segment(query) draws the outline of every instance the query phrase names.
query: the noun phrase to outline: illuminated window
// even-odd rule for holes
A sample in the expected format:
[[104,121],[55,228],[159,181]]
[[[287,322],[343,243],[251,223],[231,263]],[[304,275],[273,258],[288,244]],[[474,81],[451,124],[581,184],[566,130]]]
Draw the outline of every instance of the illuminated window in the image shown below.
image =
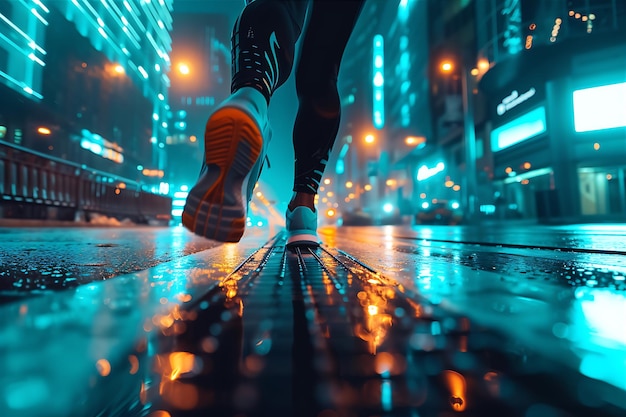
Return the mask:
[[615,84],[577,90],[573,92],[574,116],[575,132],[583,132],[622,127],[626,126],[626,82]]

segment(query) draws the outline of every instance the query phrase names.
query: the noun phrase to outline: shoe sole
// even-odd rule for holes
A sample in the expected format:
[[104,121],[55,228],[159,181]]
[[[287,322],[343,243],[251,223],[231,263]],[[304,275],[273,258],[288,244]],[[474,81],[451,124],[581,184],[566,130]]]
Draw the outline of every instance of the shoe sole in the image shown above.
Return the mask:
[[316,247],[320,246],[319,240],[316,235],[312,234],[303,233],[299,233],[288,237],[286,245],[288,247]]
[[[216,111],[208,120],[205,131],[205,162],[209,169],[189,192],[182,216],[182,224],[195,234],[211,239],[224,242],[239,242],[245,230],[247,201],[244,200],[243,191],[244,183],[261,153],[263,141],[262,134],[253,119],[241,109],[230,107],[226,107]],[[202,180],[212,181],[208,187]],[[216,178],[202,178],[212,176],[218,175]],[[218,168],[216,175],[214,167]]]

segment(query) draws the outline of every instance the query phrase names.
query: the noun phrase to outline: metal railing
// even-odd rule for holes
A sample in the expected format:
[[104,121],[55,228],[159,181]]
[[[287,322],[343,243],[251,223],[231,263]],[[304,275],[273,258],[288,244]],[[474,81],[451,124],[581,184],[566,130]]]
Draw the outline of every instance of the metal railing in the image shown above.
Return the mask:
[[5,142],[0,141],[0,218],[72,220],[78,217],[88,218],[95,213],[120,219],[127,218],[136,223],[167,223],[171,218],[172,201],[170,197],[154,194],[143,189],[141,183],[96,170],[68,161],[43,154]]

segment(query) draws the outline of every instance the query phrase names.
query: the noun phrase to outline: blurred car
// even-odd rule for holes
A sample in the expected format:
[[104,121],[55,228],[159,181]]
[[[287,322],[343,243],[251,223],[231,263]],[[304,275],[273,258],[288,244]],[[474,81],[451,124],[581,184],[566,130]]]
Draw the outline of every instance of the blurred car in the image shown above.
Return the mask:
[[458,202],[439,201],[435,203],[425,203],[420,211],[416,215],[416,224],[425,224],[454,225],[459,224],[462,220],[463,216]]
[[374,224],[373,218],[369,214],[364,212],[363,210],[357,209],[358,210],[344,212],[342,216],[342,225],[347,226],[368,226]]

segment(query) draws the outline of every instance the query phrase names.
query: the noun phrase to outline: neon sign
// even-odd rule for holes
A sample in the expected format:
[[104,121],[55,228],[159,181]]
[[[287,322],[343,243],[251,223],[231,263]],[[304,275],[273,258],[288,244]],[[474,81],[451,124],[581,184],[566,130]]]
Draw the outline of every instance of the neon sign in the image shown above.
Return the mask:
[[534,96],[536,92],[535,88],[531,88],[524,93],[520,95],[517,90],[513,90],[510,95],[504,98],[501,102],[497,107],[497,114],[500,116],[504,115],[506,112],[510,110]]
[[427,179],[441,172],[445,169],[445,166],[443,162],[439,162],[435,167],[430,168],[426,165],[422,165],[419,169],[417,175],[417,179],[418,181],[422,181]]
[[546,120],[546,116],[545,107],[542,106],[523,115],[510,122],[503,125],[495,129],[491,133],[491,143],[492,151],[496,152],[514,145],[520,142],[542,134],[547,131]]
[[373,114],[372,114],[374,126],[379,129],[383,128],[385,123],[384,100],[384,40],[383,36],[378,34],[374,36],[373,43],[373,73],[374,73],[372,81],[373,85]]

